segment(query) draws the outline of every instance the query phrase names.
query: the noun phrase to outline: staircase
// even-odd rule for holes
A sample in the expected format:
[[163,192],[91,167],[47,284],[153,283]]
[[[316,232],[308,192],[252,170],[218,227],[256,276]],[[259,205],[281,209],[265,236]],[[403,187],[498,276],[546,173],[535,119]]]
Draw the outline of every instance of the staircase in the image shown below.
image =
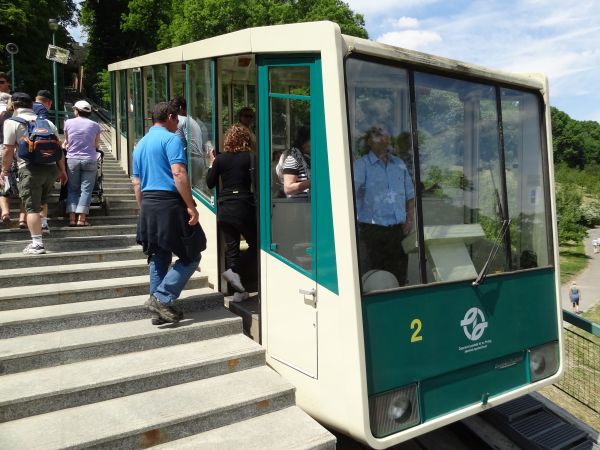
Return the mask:
[[[115,448],[210,449],[335,449],[335,438],[295,405],[294,387],[265,365],[264,349],[242,333],[242,319],[223,307],[223,297],[208,286],[207,277],[200,272],[194,273],[178,302],[186,317],[179,324],[151,325],[149,313],[142,306],[148,295],[148,276],[145,258],[135,240],[136,204],[128,178],[107,152],[104,166],[105,194],[110,200],[110,216],[103,216],[103,211],[90,211],[91,227],[70,228],[62,218],[49,219],[51,234],[43,236],[47,255],[27,256],[20,253],[29,241],[28,230],[0,229],[0,449]],[[16,209],[12,211],[13,220],[19,213]]]

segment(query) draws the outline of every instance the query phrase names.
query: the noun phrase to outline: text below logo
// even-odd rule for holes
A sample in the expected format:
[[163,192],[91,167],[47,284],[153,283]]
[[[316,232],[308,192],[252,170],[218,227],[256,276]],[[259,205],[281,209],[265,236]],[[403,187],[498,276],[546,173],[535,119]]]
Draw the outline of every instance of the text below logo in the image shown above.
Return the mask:
[[483,312],[478,308],[472,306],[466,313],[463,319],[460,323],[467,338],[472,341],[476,341],[480,339],[488,325],[485,319]]

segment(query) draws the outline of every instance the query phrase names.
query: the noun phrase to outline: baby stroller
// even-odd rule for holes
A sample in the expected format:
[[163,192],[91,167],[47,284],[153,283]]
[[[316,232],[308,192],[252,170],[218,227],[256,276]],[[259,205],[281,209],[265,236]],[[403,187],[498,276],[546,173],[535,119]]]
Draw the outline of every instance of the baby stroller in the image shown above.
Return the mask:
[[[95,183],[92,192],[92,196],[90,206],[90,210],[95,209],[103,209],[106,216],[110,216],[110,206],[108,198],[104,198],[103,183],[103,173],[104,151],[96,148],[97,162],[97,167]],[[67,185],[62,185],[60,191],[58,209],[59,207],[59,216],[66,217],[66,211],[68,191]]]

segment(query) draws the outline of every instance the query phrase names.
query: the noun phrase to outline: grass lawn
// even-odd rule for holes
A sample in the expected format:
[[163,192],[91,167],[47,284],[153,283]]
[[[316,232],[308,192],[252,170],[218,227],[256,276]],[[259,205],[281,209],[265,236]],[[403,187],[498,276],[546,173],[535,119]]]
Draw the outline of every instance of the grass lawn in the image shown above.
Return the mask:
[[566,283],[587,266],[589,259],[585,254],[584,250],[583,243],[576,244],[574,243],[567,243],[569,244],[564,244],[559,247],[560,256],[561,284]]

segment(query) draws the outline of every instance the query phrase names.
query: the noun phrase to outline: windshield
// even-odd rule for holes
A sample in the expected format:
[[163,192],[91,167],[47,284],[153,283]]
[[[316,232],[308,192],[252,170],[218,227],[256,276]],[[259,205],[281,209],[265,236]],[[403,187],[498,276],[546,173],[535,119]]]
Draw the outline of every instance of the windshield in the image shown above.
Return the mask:
[[476,279],[482,271],[492,274],[548,265],[550,260],[543,164],[539,97],[532,93],[501,88],[493,84],[463,80],[404,68],[350,57],[346,63],[348,109],[350,128],[359,262],[363,291],[369,292],[427,283]]

